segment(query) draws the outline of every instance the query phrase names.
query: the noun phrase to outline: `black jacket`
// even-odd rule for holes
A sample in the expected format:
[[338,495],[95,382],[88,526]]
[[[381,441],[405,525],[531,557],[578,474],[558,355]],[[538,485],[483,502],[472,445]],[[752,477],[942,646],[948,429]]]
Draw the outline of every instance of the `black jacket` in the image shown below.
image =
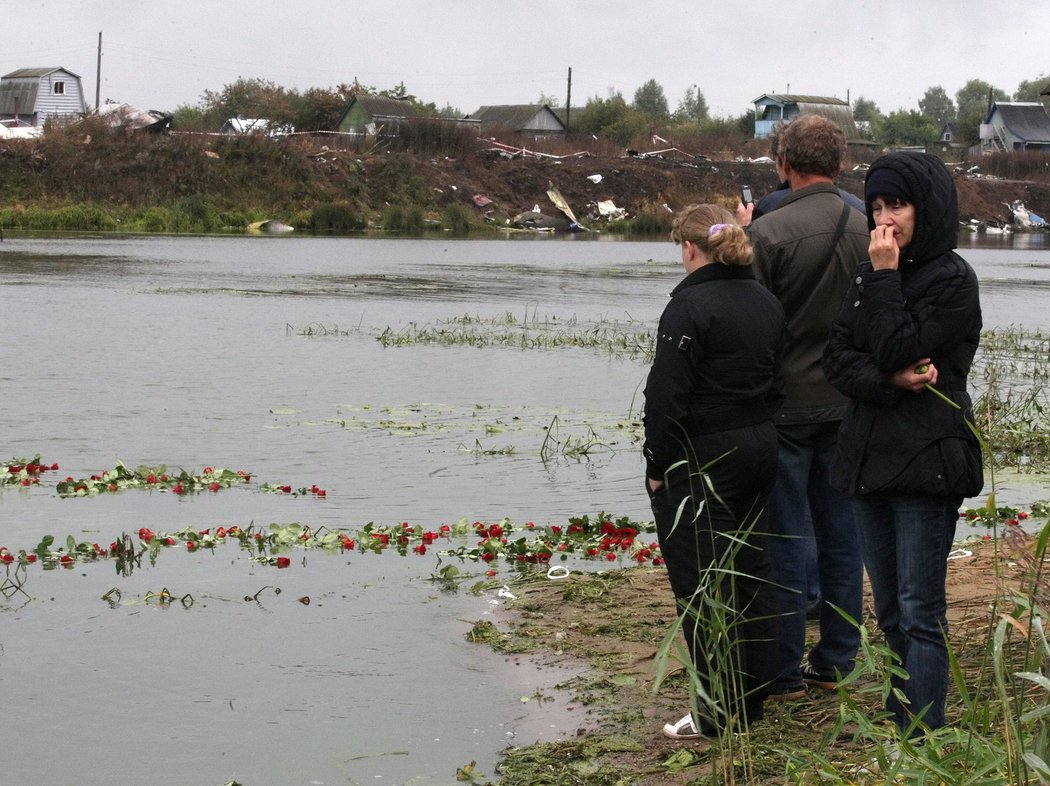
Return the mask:
[[645,388],[645,442],[643,448],[647,477],[662,480],[670,465],[687,458],[687,437],[745,427],[771,420],[784,394],[779,379],[780,354],[784,333],[784,312],[776,298],[755,280],[750,267],[731,267],[713,263],[693,271],[676,286],[660,320],[654,360]]
[[[899,269],[875,271],[869,262],[862,264],[833,323],[822,365],[829,381],[852,400],[841,428],[831,474],[834,487],[855,495],[882,493],[964,497],[977,494],[984,487],[979,444],[963,418],[973,419],[967,381],[982,327],[977,278],[971,267],[954,251],[959,224],[955,187],[941,160],[929,154],[894,153],[876,160],[868,174],[880,167],[892,167],[905,179],[915,197],[916,223],[912,241],[902,252]],[[938,369],[937,389],[959,406],[958,410],[929,390],[914,394],[891,386],[892,373],[929,356]],[[869,227],[875,228],[869,204]]]

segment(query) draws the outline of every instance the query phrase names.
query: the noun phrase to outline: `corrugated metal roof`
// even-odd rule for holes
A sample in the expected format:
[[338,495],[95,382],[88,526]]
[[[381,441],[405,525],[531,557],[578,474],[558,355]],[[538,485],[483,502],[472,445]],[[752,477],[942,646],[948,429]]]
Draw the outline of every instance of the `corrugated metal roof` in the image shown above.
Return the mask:
[[470,118],[480,120],[483,126],[503,126],[517,131],[528,128],[530,124],[537,116],[546,111],[564,128],[564,122],[555,112],[545,105],[492,105],[480,107]]
[[22,68],[0,77],[1,79],[41,78],[55,72],[60,71],[64,72],[79,80],[80,76],[62,67],[47,67],[45,68]]
[[998,110],[1004,127],[1008,129],[1011,134],[1026,142],[1050,143],[1050,119],[1044,106],[1040,103],[995,103],[988,119]]
[[410,118],[418,115],[414,104],[407,100],[367,94],[360,94],[354,97],[356,101],[372,118],[381,117],[401,117]]
[[797,102],[800,115],[813,114],[822,116],[835,123],[841,128],[847,139],[854,139],[859,135],[853,118],[852,111],[848,105],[834,105],[822,103]]
[[0,83],[0,115],[14,115],[17,104],[18,114],[31,115],[35,112],[39,84],[37,80],[29,80],[27,81],[15,81]]
[[808,95],[788,94],[764,94],[756,99],[751,103],[755,103],[765,98],[769,98],[783,104],[795,103],[800,104],[811,104],[830,105],[849,106],[848,102],[838,98]]

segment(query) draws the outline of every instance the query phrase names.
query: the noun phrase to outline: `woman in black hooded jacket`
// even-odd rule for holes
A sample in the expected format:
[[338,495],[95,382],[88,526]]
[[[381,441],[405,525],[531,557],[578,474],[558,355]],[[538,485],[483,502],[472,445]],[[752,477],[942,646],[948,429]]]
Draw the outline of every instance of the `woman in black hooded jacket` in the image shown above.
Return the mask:
[[[852,400],[839,433],[837,453],[832,466],[832,484],[851,495],[865,564],[873,591],[877,622],[910,678],[894,682],[906,701],[891,693],[886,707],[902,733],[912,736],[943,726],[948,677],[945,571],[962,499],[979,493],[983,485],[980,446],[965,420],[972,417],[967,379],[980,338],[981,315],[975,271],[957,254],[958,211],[955,185],[940,158],[924,153],[891,153],[874,161],[865,180],[865,200],[871,237],[868,262],[862,263],[834,321],[822,365],[829,381]],[[931,386],[958,406],[951,405],[926,387]]]

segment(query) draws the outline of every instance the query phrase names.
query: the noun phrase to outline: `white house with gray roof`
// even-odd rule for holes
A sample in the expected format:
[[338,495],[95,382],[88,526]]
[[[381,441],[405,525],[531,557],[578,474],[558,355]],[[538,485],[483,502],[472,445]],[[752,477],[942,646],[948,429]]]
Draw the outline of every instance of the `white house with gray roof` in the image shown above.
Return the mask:
[[87,112],[80,76],[62,67],[46,68],[23,68],[0,77],[0,122],[10,126],[43,126],[47,120],[71,119],[79,117]]

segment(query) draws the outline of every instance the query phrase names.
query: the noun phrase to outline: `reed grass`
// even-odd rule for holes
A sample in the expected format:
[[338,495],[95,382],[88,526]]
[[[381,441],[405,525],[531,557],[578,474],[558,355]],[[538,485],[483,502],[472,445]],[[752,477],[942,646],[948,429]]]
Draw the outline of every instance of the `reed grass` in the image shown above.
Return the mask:
[[428,325],[412,323],[400,329],[385,328],[377,338],[384,347],[391,347],[427,344],[450,346],[497,347],[550,350],[568,348],[592,349],[605,352],[619,358],[648,362],[652,359],[654,335],[643,323],[629,318],[624,322],[602,319],[587,323],[574,318],[563,320],[556,317],[541,317],[537,315],[518,317],[509,312],[491,317],[464,315]]

